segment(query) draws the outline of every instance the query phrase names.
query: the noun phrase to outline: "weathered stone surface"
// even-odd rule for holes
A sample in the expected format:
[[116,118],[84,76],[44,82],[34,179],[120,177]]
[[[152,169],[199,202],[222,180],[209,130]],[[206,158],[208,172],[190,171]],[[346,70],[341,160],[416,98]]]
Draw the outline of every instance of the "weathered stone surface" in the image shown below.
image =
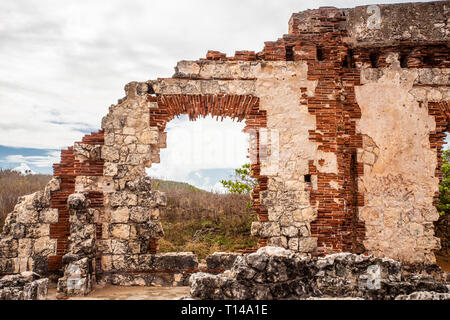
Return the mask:
[[334,254],[319,258],[299,257],[295,252],[277,247],[263,247],[256,252],[248,255],[240,256],[236,259],[231,269],[217,275],[198,273],[192,275],[190,279],[191,292],[192,298],[208,299],[303,299],[309,297],[351,297],[369,299],[393,299],[401,295],[408,295],[416,291],[436,292],[441,294],[431,294],[431,297],[447,298],[448,292],[448,283],[437,280],[429,275],[405,273],[401,263],[391,259],[345,253]]
[[126,286],[187,286],[189,283],[190,273],[160,273],[138,274],[121,273],[117,273],[102,275],[100,279],[99,278],[100,283],[107,283],[115,285]]
[[241,255],[242,254],[237,253],[225,252],[215,252],[212,254],[207,256],[206,259],[207,270],[226,270],[231,268],[233,264],[237,257]]
[[421,291],[417,291],[419,292],[414,292],[408,295],[400,295],[395,298],[395,300],[450,300],[450,293],[441,293],[433,292]]
[[49,280],[46,278],[40,279],[39,275],[33,272],[22,272],[21,274],[9,275],[5,276],[0,279],[0,300],[45,300],[47,296]]
[[57,292],[68,296],[75,295],[86,295],[93,290],[92,267],[92,261],[87,258],[77,259],[80,257],[76,255],[66,255],[63,259],[66,264],[63,277],[58,279],[57,286]]

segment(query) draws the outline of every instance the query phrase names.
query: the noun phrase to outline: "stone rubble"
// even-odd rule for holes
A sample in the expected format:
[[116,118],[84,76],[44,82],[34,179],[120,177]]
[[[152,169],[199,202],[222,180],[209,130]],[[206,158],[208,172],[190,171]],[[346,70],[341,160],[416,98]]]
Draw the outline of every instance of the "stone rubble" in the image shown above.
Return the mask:
[[[199,299],[215,299],[219,300],[236,299],[304,299],[312,297],[346,298],[381,299],[391,300],[399,296],[412,295],[409,297],[438,297],[443,300],[449,297],[449,283],[447,277],[441,270],[441,281],[427,274],[408,274],[403,271],[403,267],[401,263],[392,259],[346,253],[331,254],[324,257],[301,257],[292,251],[277,247],[266,246],[253,253],[237,257],[231,269],[217,275],[202,273],[193,274],[189,280],[191,297]],[[427,291],[426,295],[422,294],[410,295],[417,291]]]
[[206,270],[209,272],[218,270],[223,271],[231,268],[234,262],[241,254],[240,253],[224,252],[215,252],[212,254],[207,256],[206,259]]
[[39,275],[31,271],[27,271],[19,274],[9,275],[5,276],[0,279],[0,300],[45,300],[47,296],[48,290],[49,278],[43,278],[41,280]]

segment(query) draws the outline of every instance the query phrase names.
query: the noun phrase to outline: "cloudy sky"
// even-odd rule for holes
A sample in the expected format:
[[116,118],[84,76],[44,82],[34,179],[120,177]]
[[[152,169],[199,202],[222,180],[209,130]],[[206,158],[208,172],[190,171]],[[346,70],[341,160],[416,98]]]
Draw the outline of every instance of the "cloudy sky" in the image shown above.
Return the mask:
[[[235,50],[262,51],[264,41],[275,40],[287,32],[289,16],[294,12],[326,6],[347,7],[380,2],[380,0],[372,1],[230,0],[226,1],[206,0],[175,1],[121,0],[96,1],[91,0],[16,0],[0,1],[0,168],[12,168],[26,164],[35,172],[52,173],[51,164],[59,160],[59,150],[79,141],[83,135],[99,129],[102,117],[107,113],[108,107],[124,95],[123,88],[125,83],[172,76],[173,68],[178,60],[195,60],[204,56],[209,49],[221,51],[233,56]],[[247,141],[240,123],[225,121],[217,125],[216,120],[207,119],[192,125],[184,117],[169,124],[168,149],[161,153],[161,164],[150,170],[151,174],[170,179],[188,181],[207,189],[215,185],[219,179],[227,176],[231,169],[244,163]],[[200,151],[201,140],[194,136],[209,137],[206,149]],[[224,160],[223,149],[240,155]],[[194,159],[184,166],[179,163],[179,158]],[[223,138],[232,131],[232,140]],[[384,0],[384,3],[409,2]],[[204,154],[200,160],[195,154]],[[183,148],[173,148],[176,144]]]

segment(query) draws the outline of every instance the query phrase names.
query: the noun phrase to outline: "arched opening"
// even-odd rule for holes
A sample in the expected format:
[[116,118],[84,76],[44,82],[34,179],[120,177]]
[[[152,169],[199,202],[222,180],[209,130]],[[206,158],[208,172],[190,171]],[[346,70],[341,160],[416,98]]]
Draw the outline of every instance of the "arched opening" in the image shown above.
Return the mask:
[[[160,136],[166,137],[166,141],[157,148],[171,148],[171,153],[159,152],[156,158],[159,162],[167,160],[167,156],[176,157],[174,165],[187,166],[177,179],[177,170],[172,170],[165,175],[157,165],[149,169],[150,175],[171,180],[182,180],[183,184],[154,179],[156,189],[166,192],[168,203],[165,213],[161,214],[160,219],[165,230],[165,237],[159,240],[158,252],[183,251],[192,251],[202,258],[216,251],[254,251],[260,245],[265,243],[265,239],[256,239],[250,235],[251,221],[267,219],[267,211],[259,202],[259,192],[267,187],[267,177],[260,175],[259,129],[266,127],[266,112],[259,110],[259,99],[252,96],[226,95],[162,95],[149,98],[158,101],[158,108],[150,110],[150,127],[158,129]],[[248,163],[248,176],[254,179],[253,190],[246,194],[236,194],[224,193],[225,189],[219,180],[228,180],[234,170]],[[205,120],[210,127],[212,123],[220,129],[224,122],[227,127],[217,140],[231,138],[228,142],[234,143],[233,139],[237,139],[236,130],[248,140],[243,157],[242,150],[239,155],[226,153],[235,151],[227,144],[218,147],[211,145],[211,136],[201,130]],[[213,184],[195,180],[195,176],[200,179],[212,167],[207,163],[205,168],[200,168],[207,152],[211,159],[211,152],[220,150],[215,159],[223,170],[215,179]],[[181,143],[184,149],[191,147],[195,150],[190,152],[188,160],[187,155],[175,151]],[[188,139],[189,134],[174,130],[177,125],[194,130]],[[234,133],[230,132],[230,126],[235,120]],[[190,125],[186,124],[188,119],[192,121],[199,119]],[[195,169],[188,173],[190,165]],[[196,127],[200,129],[195,132]]]
[[[250,188],[240,190],[228,189],[220,181],[234,180],[234,170],[249,162],[247,156],[249,144],[248,134],[243,132],[245,124],[227,117],[220,121],[208,116],[190,122],[187,115],[180,115],[166,125],[167,141],[167,148],[160,150],[160,164],[155,164],[146,172],[152,179],[152,189],[165,192],[167,199],[167,207],[161,211],[159,219],[164,230],[164,237],[158,241],[158,252],[192,251],[201,259],[214,252],[234,251],[256,246],[258,239],[250,234],[251,223],[257,219],[250,205]],[[247,185],[252,186],[256,179],[251,179]]]

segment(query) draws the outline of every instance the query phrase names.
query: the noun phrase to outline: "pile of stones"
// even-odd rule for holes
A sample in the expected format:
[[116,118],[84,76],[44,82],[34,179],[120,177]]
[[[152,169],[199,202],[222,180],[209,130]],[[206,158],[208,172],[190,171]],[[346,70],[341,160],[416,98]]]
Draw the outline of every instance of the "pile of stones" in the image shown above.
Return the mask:
[[257,252],[237,257],[231,269],[216,275],[205,273],[197,273],[192,275],[190,279],[190,292],[192,297],[198,299],[295,299],[347,297],[363,299],[450,299],[449,286],[450,277],[436,266],[435,268],[409,271],[399,262],[386,258],[346,253],[331,254],[324,257],[301,257],[292,251],[277,247],[268,246],[259,249]]
[[47,299],[49,279],[47,278],[40,279],[40,276],[33,272],[29,271],[30,272],[22,272],[21,274],[7,275],[0,279],[0,300],[43,300]]

